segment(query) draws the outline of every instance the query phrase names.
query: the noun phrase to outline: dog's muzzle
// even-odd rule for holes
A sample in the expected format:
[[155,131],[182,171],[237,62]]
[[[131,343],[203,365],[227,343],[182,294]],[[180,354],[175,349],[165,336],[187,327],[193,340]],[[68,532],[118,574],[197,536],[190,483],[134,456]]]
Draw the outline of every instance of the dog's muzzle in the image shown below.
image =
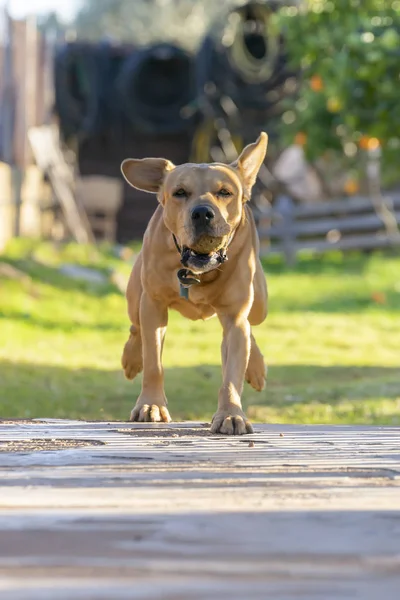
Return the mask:
[[199,253],[189,248],[183,248],[181,256],[181,264],[197,274],[200,274],[208,272],[216,268],[227,259],[225,250],[221,249],[216,252],[212,252],[208,254]]
[[181,255],[181,263],[186,268],[180,269],[177,273],[177,277],[180,284],[180,296],[188,300],[188,291],[191,286],[200,283],[199,276],[215,269],[221,264],[228,260],[227,253],[227,248],[233,237],[232,235],[226,247],[210,253],[206,254],[199,253],[187,247],[180,247],[174,234],[172,234],[175,245],[178,251]]

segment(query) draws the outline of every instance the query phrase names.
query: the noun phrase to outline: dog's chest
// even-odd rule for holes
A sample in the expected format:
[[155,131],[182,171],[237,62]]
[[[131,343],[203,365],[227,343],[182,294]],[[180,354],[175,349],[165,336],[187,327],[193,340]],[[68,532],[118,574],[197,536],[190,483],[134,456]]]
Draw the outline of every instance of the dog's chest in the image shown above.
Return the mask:
[[170,307],[171,308],[179,312],[183,316],[189,319],[194,320],[200,320],[198,319],[207,320],[215,315],[215,309],[208,304],[200,302],[195,302],[190,299],[191,292],[189,290],[189,298],[188,300],[180,298],[171,302]]

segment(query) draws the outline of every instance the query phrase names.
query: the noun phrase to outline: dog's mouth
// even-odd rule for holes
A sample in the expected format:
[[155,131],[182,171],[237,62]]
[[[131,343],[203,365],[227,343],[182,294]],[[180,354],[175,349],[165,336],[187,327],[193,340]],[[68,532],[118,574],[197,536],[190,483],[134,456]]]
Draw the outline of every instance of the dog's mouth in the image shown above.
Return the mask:
[[184,247],[182,254],[181,263],[187,268],[195,274],[200,274],[208,272],[218,267],[226,258],[223,249],[206,254],[197,252],[192,249]]

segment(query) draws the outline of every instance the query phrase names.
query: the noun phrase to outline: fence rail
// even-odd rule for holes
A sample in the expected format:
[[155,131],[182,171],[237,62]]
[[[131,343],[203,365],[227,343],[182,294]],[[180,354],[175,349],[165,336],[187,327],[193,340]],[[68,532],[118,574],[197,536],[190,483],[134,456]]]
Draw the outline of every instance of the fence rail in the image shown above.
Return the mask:
[[[400,249],[400,234],[394,235],[386,229],[385,224],[377,212],[371,199],[364,197],[344,198],[323,203],[298,206],[288,197],[282,196],[278,200],[275,206],[268,211],[258,214],[258,227],[261,243],[261,255],[274,254],[283,254],[289,264],[295,261],[297,253],[304,250],[323,252],[334,249],[346,250],[383,248],[397,245]],[[383,199],[385,208],[389,210],[395,222],[400,226],[400,194],[396,193],[389,195]]]

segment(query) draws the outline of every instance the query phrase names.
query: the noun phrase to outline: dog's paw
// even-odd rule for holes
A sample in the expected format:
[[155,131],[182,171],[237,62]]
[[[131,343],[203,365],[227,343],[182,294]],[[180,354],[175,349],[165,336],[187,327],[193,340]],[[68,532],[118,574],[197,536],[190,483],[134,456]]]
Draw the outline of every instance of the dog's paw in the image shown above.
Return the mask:
[[121,362],[125,377],[130,380],[132,380],[143,370],[142,349],[140,334],[132,334],[126,343],[123,352]]
[[264,390],[266,385],[267,372],[267,368],[263,360],[257,364],[253,363],[249,363],[246,371],[245,378],[246,382],[250,384],[256,391],[260,392]]
[[257,346],[251,350],[249,361],[246,372],[245,377],[246,382],[250,384],[256,391],[261,391],[265,388],[266,382],[267,372],[267,368],[264,362],[264,358],[261,352]]
[[137,422],[163,422],[167,423],[171,422],[171,418],[168,410],[165,405],[149,404],[141,404],[135,406],[131,413],[130,417],[130,421]]
[[253,429],[251,424],[247,419],[244,413],[240,409],[234,408],[217,411],[213,417],[211,427],[211,432],[216,434],[218,433],[228,435],[240,435],[253,433]]

